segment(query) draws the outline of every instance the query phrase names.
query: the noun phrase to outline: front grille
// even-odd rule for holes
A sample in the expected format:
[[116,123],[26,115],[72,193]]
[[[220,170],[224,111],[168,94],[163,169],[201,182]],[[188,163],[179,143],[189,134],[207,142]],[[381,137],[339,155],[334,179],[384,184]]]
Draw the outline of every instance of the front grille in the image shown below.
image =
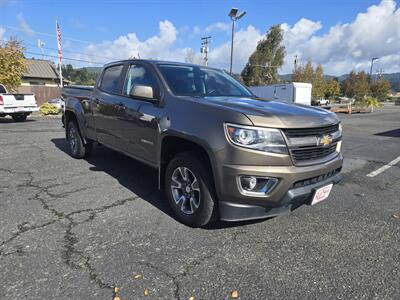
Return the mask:
[[[312,128],[286,129],[283,130],[288,141],[289,150],[294,164],[297,165],[302,165],[311,164],[318,160],[320,161],[325,158],[331,158],[336,151],[337,143],[342,139],[339,130],[339,124],[329,126]],[[328,145],[322,145],[320,142],[322,138],[328,134],[332,139],[332,144]]]
[[335,132],[339,130],[339,124],[338,124],[330,126],[316,128],[312,128],[292,129],[285,129],[284,131],[286,135],[288,138],[297,137],[314,136],[318,136],[326,134],[330,134]]
[[333,143],[333,144],[326,147],[320,146],[316,146],[300,148],[292,149],[290,151],[292,155],[292,157],[295,163],[301,161],[309,160],[313,160],[323,158],[335,152],[336,150],[336,143]]
[[293,188],[297,188],[306,186],[318,183],[323,181],[337,174],[341,171],[341,168],[337,168],[339,169],[336,169],[327,173],[314,177],[299,181],[298,181],[293,184]]

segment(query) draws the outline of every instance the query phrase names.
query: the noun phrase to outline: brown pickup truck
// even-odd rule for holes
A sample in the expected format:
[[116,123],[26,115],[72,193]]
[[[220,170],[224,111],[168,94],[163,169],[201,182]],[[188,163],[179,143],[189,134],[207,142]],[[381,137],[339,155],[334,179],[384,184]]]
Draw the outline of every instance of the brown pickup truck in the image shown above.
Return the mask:
[[157,169],[159,174],[159,187],[165,191],[165,196],[176,216],[181,222],[194,227],[203,226],[218,218],[227,221],[235,221],[264,218],[283,214],[305,204],[315,204],[327,198],[333,185],[341,180],[340,172],[343,160],[341,149],[342,130],[339,119],[332,113],[323,109],[300,105],[277,102],[257,98],[243,85],[221,70],[188,64],[145,60],[129,60],[110,63],[104,67],[95,87],[65,87],[61,95],[66,104],[64,119],[68,144],[73,157],[82,158],[90,154],[94,141],[99,143],[129,156]]

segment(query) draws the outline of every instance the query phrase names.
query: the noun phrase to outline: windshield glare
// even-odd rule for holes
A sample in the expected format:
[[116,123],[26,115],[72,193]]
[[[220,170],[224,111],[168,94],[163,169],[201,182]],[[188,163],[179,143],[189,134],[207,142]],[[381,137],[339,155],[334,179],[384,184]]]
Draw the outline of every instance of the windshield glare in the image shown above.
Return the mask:
[[196,66],[175,65],[167,64],[162,65],[158,65],[160,71],[175,95],[180,96],[207,97],[219,97],[223,96],[228,97],[252,97],[252,94],[248,90],[232,77],[222,71]]

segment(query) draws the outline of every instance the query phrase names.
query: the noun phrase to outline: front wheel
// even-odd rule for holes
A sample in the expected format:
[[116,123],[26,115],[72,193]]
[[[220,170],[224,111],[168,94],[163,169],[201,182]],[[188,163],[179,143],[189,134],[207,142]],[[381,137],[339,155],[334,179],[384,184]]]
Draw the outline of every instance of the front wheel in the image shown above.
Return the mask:
[[26,121],[27,117],[27,114],[13,114],[12,117],[15,122],[22,122]]
[[81,135],[77,124],[76,121],[70,121],[68,124],[68,140],[69,150],[72,157],[80,159],[86,157],[88,157],[92,151],[92,143],[88,143],[84,144],[83,139]]
[[192,227],[199,227],[207,225],[215,220],[217,211],[216,204],[216,199],[213,186],[211,172],[205,167],[206,163],[194,153],[189,152],[187,153],[181,153],[174,157],[168,164],[165,174],[165,193],[169,203],[177,218],[183,223]]

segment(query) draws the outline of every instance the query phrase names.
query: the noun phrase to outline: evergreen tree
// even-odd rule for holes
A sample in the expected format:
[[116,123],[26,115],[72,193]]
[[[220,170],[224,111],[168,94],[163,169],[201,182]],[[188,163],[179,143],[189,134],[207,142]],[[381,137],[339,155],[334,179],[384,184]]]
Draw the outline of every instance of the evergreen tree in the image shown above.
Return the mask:
[[285,48],[282,44],[283,38],[283,32],[280,25],[274,25],[269,30],[266,37],[259,42],[255,51],[251,55],[247,64],[241,73],[241,76],[246,85],[252,86],[253,85],[259,85],[277,82],[279,81],[278,74],[278,69],[284,64]]

